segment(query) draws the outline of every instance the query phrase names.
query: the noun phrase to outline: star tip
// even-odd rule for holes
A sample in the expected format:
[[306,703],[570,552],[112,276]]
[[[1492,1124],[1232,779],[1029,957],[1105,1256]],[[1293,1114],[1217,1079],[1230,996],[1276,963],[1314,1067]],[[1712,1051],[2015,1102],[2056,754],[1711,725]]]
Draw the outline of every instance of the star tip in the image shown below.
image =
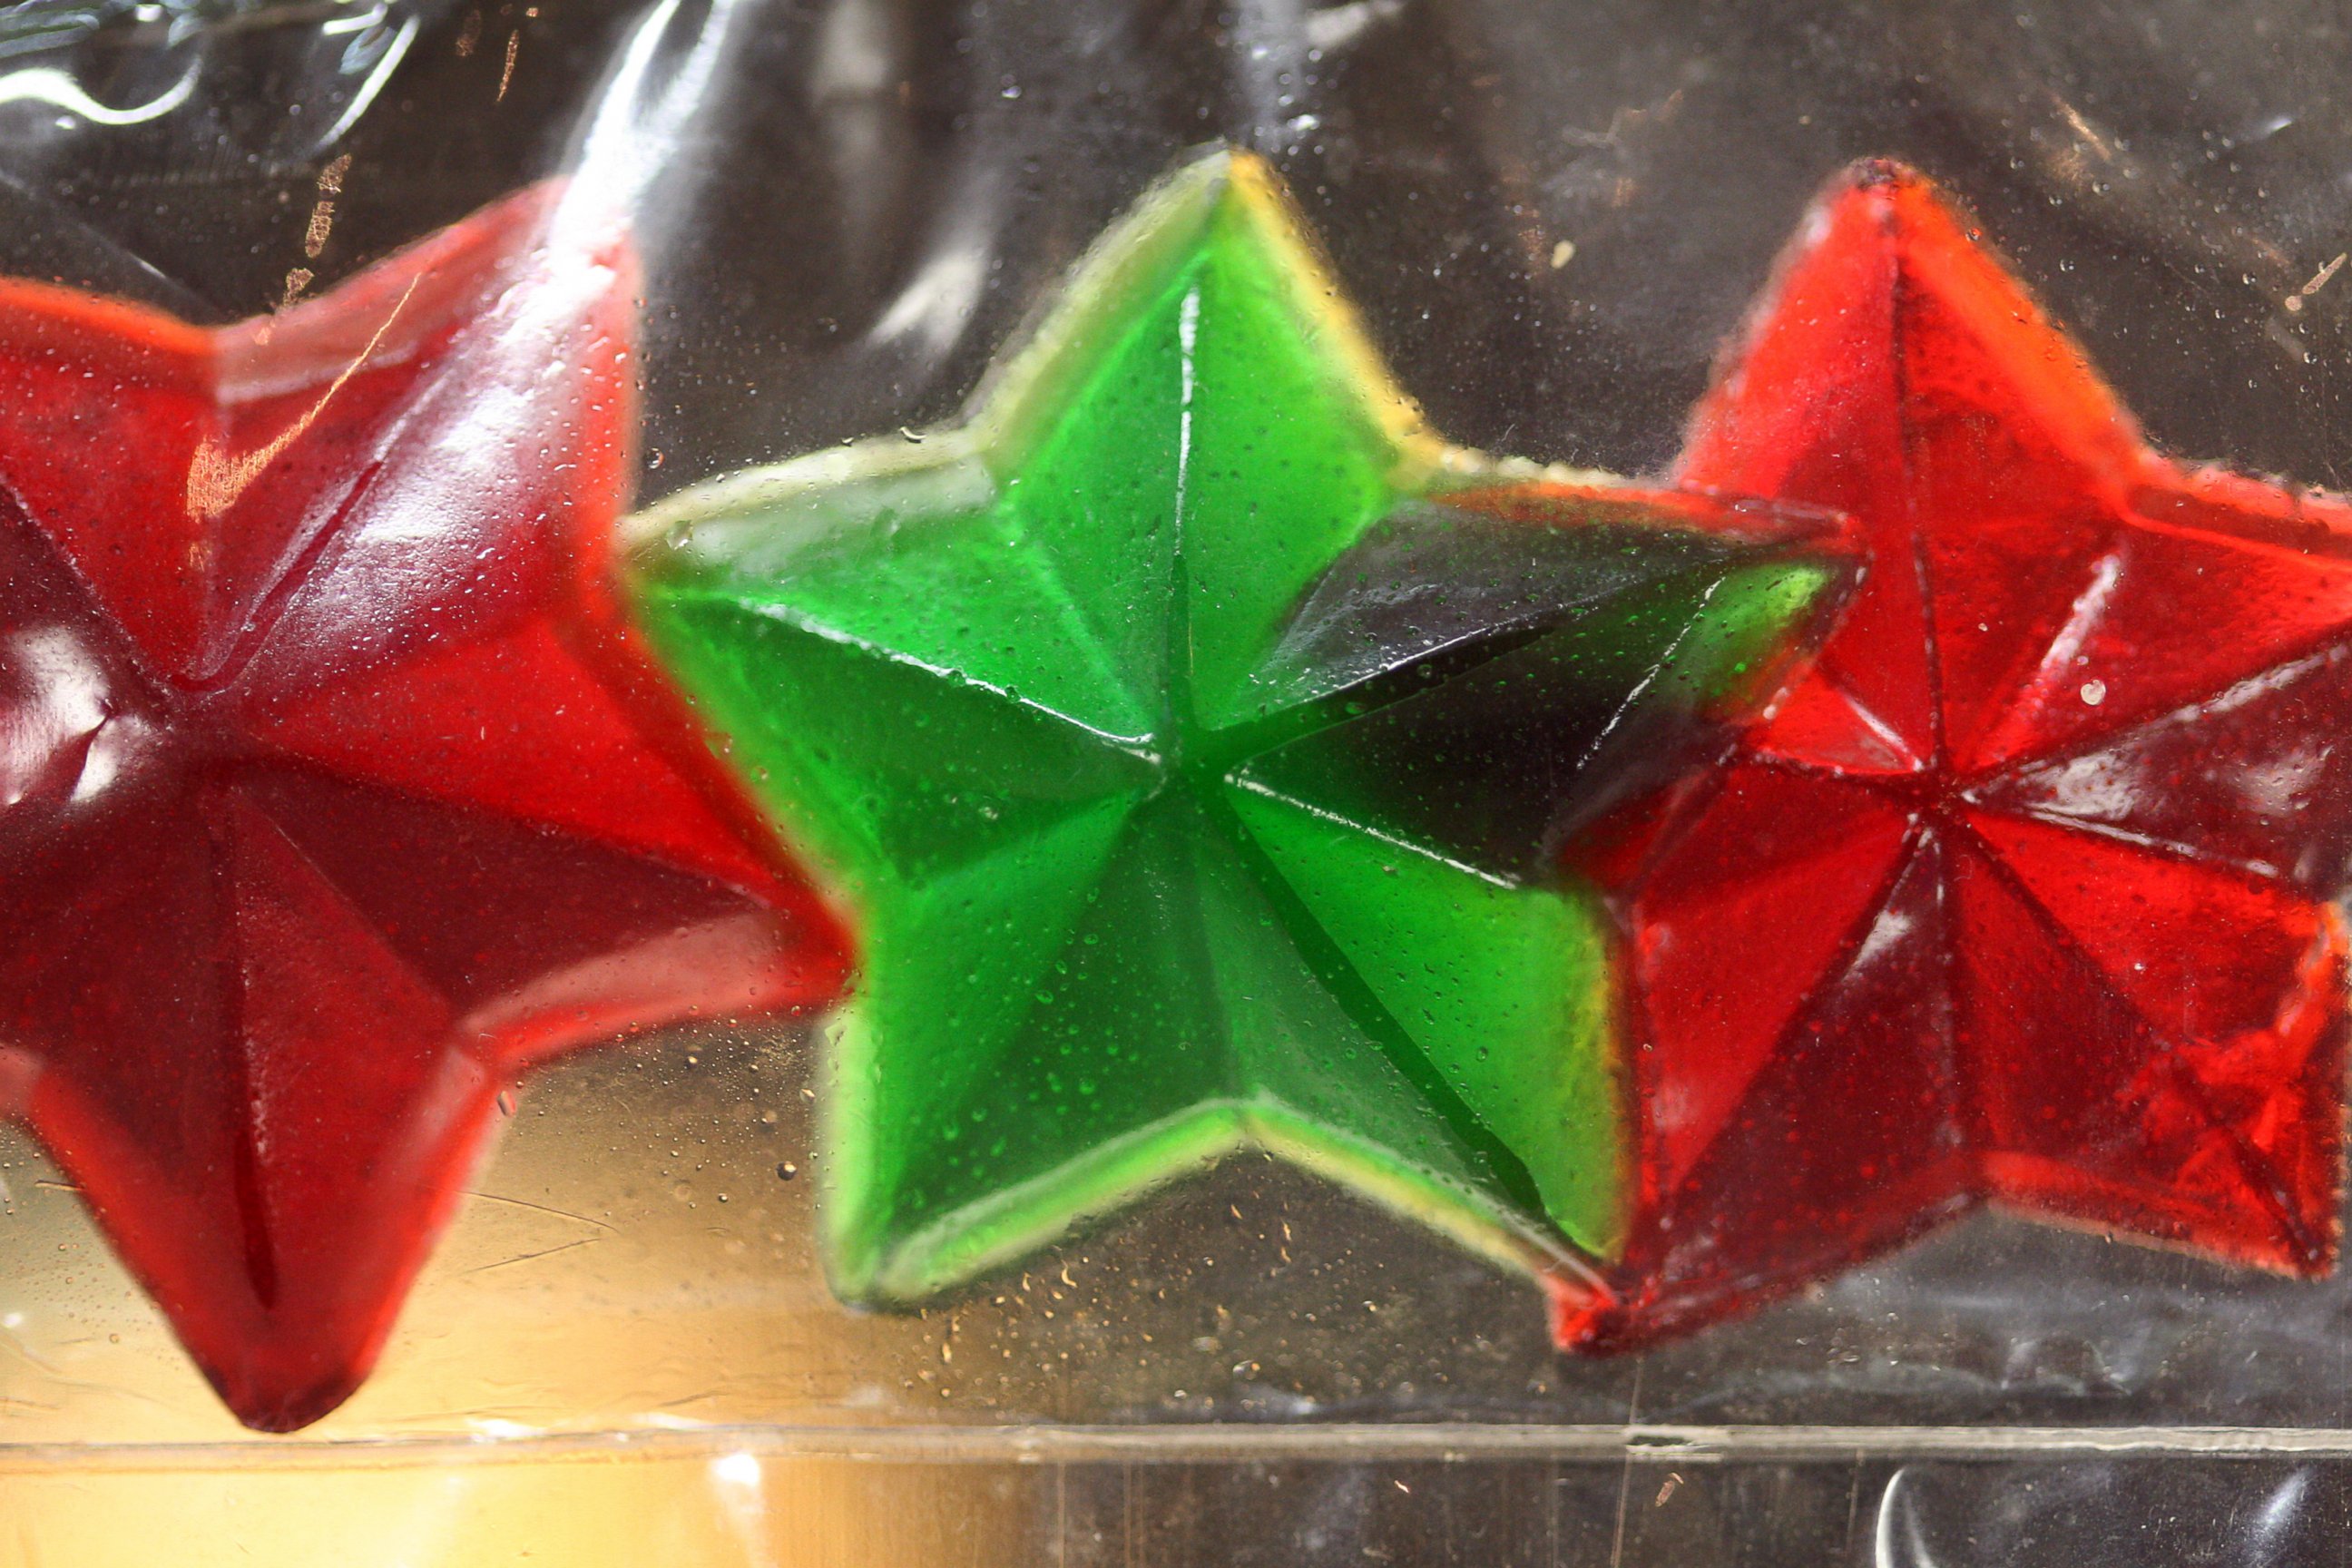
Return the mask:
[[1218,139],[1197,143],[1180,154],[1158,183],[1162,186],[1198,184],[1268,194],[1287,201],[1286,184],[1271,158],[1253,148],[1229,140]]
[[2310,1217],[2317,1223],[2297,1228],[2299,1233],[2291,1237],[2285,1270],[2294,1279],[2318,1280],[2333,1278],[2341,1260],[2342,1227],[2333,1202],[2341,1190],[2341,1179],[2328,1187],[2326,1209]]
[[1624,1303],[1599,1277],[1580,1271],[1549,1271],[1538,1280],[1546,1293],[1551,1335],[1555,1346],[1563,1351],[1587,1351],[1600,1348],[1605,1341],[1607,1329]]
[[1207,153],[1175,177],[1190,175],[1213,186],[1215,201],[1236,207],[1244,223],[1256,230],[1260,242],[1272,245],[1322,296],[1337,295],[1328,259],[1281,172],[1264,154],[1238,145],[1224,144]]
[[1018,468],[1021,455],[1055,406],[1068,366],[1087,362],[1099,344],[1129,320],[1134,300],[1152,295],[1152,283],[1175,277],[1199,258],[1221,230],[1269,274],[1274,293],[1332,368],[1333,381],[1395,453],[1399,472],[1414,479],[1438,466],[1440,444],[1390,371],[1351,305],[1311,223],[1271,160],[1245,147],[1222,142],[1197,149],[1149,186],[1072,267],[1064,287],[1041,308],[1036,324],[1021,335],[1025,344],[982,380],[964,426],[1001,469]]
[[876,1235],[870,1216],[855,1212],[855,1197],[835,1186],[821,1193],[815,1255],[829,1294],[842,1307],[858,1312],[884,1312],[908,1310],[919,1297],[919,1292],[910,1295],[904,1288],[908,1270],[904,1243],[895,1245]]
[[1978,226],[1963,218],[1951,194],[1938,182],[1912,164],[1891,157],[1874,156],[1851,163],[1829,180],[1812,203],[1815,220],[1806,230],[1816,241],[1842,218],[1875,225],[1890,237],[1922,226],[1956,230],[1974,240]]
[[1181,153],[1148,188],[1137,205],[1150,205],[1155,195],[1165,199],[1191,192],[1217,193],[1234,182],[1237,163],[1252,156],[1246,151],[1219,140],[1197,144]]
[[905,1310],[908,1305],[882,1287],[877,1268],[845,1268],[830,1258],[824,1263],[823,1271],[828,1293],[838,1306],[855,1313],[869,1313]]
[[280,1383],[267,1378],[250,1379],[234,1384],[218,1377],[210,1378],[216,1393],[233,1415],[249,1430],[276,1436],[289,1435],[311,1426],[343,1405],[373,1368],[362,1364],[312,1380]]
[[[1069,266],[1059,286],[1036,305],[1032,321],[1013,335],[1020,346],[999,359],[982,377],[956,427],[972,448],[991,455],[992,468],[1014,471],[1065,398],[1075,367],[1090,363],[1129,319],[1132,302],[1182,270],[1219,216],[1250,184],[1246,176],[1236,181],[1236,148],[1213,142],[1187,153],[1143,190]],[[1269,210],[1264,201],[1245,201],[1255,215]]]
[[832,1298],[844,1308],[863,1314],[900,1315],[919,1313],[967,1285],[992,1265],[966,1266],[943,1261],[938,1248],[903,1243],[867,1243],[851,1252],[821,1247],[820,1265]]
[[1832,189],[1877,190],[1934,190],[1935,183],[1915,166],[1891,156],[1876,155],[1857,160],[1848,165],[1832,184]]
[[1270,159],[1253,149],[1231,143],[1222,143],[1205,153],[1202,162],[1221,171],[1225,180],[1235,186],[1288,200],[1286,183]]
[[[1222,206],[1236,203],[1260,222],[1271,218],[1278,229],[1299,226],[1295,201],[1281,173],[1265,154],[1235,142],[1221,140],[1196,144],[1177,156],[1096,243],[1096,253],[1132,247],[1139,237],[1160,231],[1193,229]],[[1129,242],[1124,247],[1115,242],[1123,232]]]

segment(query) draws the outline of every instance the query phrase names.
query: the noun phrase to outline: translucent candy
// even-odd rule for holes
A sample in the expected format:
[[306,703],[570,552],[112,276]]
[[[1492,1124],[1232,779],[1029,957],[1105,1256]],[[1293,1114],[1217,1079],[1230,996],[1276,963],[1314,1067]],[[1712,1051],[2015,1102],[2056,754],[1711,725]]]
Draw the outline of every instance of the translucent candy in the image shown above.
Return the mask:
[[665,694],[597,580],[632,471],[631,261],[617,234],[551,242],[561,188],[527,192],[276,318],[205,331],[150,311],[27,283],[0,296],[0,1099],[47,1142],[228,1404],[250,1425],[282,1430],[315,1420],[363,1377],[428,1247],[460,1191],[502,1084],[549,1054],[695,1013],[762,1011],[825,996],[840,973],[839,942]]
[[825,1076],[828,1263],[850,1298],[909,1301],[1043,1245],[1082,1218],[1244,1144],[1275,1151],[1351,1184],[1521,1269],[1569,1278],[1617,1245],[1622,1213],[1621,1109],[1606,955],[1594,905],[1554,873],[1559,836],[1627,788],[1691,759],[1727,712],[1768,688],[1780,652],[1841,574],[1823,520],[1569,483],[1506,485],[1496,466],[1434,442],[1338,308],[1263,164],[1221,155],[1180,174],[1098,247],[1034,345],[1004,366],[963,428],[833,453],[688,494],[652,515],[636,566],[648,631],[766,800],[838,884],[866,942],[865,980]]
[[1864,581],[1814,668],[1743,742],[1728,771],[1658,805],[1602,871],[1622,894],[1632,990],[1644,1022],[1641,1206],[1613,1297],[1569,1315],[1569,1338],[1635,1342],[1776,1294],[1885,1247],[1980,1200],[2301,1274],[2325,1272],[2337,1253],[2345,934],[2331,905],[2352,847],[2340,738],[2352,724],[2352,514],[2340,502],[2172,465],[2153,455],[2094,372],[1920,178],[1896,166],[1867,164],[1825,197],[1737,360],[1699,411],[1682,473],[1689,481],[1835,506],[1858,517],[1871,552]]

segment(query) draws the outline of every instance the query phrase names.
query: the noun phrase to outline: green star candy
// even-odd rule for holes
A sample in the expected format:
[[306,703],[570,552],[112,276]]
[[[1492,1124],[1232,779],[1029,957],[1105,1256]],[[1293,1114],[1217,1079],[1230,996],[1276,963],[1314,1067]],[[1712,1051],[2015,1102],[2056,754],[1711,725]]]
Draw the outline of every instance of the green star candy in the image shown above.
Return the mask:
[[845,1298],[908,1303],[1039,1247],[1084,1220],[1244,1146],[1276,1152],[1539,1278],[1562,1278],[1617,1247],[1628,1186],[1604,926],[1596,903],[1553,871],[1564,832],[1689,756],[1733,705],[1752,699],[1841,570],[1801,523],[1682,499],[1555,483],[1437,442],[1379,364],[1262,162],[1219,153],[1165,181],[1094,248],[1035,340],[998,369],[961,427],[824,453],[685,492],[642,518],[628,576],[646,629],[753,789],[842,900],[864,945],[860,988],[833,1033],[822,1131],[826,1265]]

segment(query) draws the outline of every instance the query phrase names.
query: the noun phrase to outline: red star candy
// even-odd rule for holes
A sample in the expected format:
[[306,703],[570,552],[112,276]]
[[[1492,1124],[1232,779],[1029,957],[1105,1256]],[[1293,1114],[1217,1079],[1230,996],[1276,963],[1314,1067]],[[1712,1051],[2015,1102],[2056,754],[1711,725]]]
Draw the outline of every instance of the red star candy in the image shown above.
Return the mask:
[[2326,1271],[2336,1257],[2346,940],[2330,898],[2352,859],[2352,508],[2156,457],[2087,363],[1921,177],[1867,164],[1835,186],[1811,216],[1739,357],[1699,407],[1681,477],[1690,484],[1834,507],[1856,516],[1869,553],[1866,579],[1814,665],[1714,775],[1687,786],[1595,863],[1625,920],[1642,1121],[1641,1209],[1612,1299],[1568,1308],[1566,1341],[1633,1344],[1756,1301],[1882,1250],[1982,1200],[2298,1274]]
[[251,1426],[287,1430],[331,1410],[364,1375],[480,1144],[500,1085],[551,1053],[698,1013],[761,1011],[823,997],[840,974],[839,941],[724,781],[620,623],[602,574],[633,471],[632,266],[625,241],[541,188],[480,214],[321,298],[269,319],[205,331],[143,309],[28,283],[0,284],[0,1101],[45,1142],[227,1403]]

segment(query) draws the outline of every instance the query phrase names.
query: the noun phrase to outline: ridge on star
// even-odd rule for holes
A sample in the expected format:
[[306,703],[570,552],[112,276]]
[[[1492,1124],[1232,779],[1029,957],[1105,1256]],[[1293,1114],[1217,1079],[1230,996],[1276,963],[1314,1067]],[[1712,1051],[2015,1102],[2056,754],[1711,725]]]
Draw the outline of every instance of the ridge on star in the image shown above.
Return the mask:
[[0,282],[0,1109],[30,1125],[230,1408],[251,1426],[290,1430],[326,1414],[364,1377],[485,1137],[499,1090],[532,1062],[644,1026],[823,1001],[842,972],[838,936],[660,683],[604,584],[612,535],[634,474],[633,265],[625,234],[555,184],[523,192],[279,314],[215,329],[36,282]]
[[1895,164],[1862,164],[1822,196],[1729,363],[1696,413],[1679,478],[1852,513],[1869,552],[1865,579],[1816,660],[1719,772],[1620,820],[1612,849],[1590,858],[1624,920],[1629,1008],[1640,1020],[1642,1190],[1625,1255],[1600,1294],[1563,1312],[1564,1340],[1634,1345],[1778,1294],[1893,1246],[1981,1202],[2297,1275],[2326,1272],[2338,1254],[2346,940],[2338,910],[2352,843],[2352,507],[2336,498],[2174,463],[2156,454],[2086,361],[1923,177]]
[[987,379],[961,426],[824,453],[686,492],[638,519],[631,588],[641,622],[736,766],[837,897],[864,947],[860,983],[831,1037],[822,1088],[823,1251],[836,1290],[858,1302],[910,1303],[1043,1247],[1080,1223],[1244,1146],[1289,1158],[1520,1271],[1571,1279],[1618,1246],[1626,1189],[1619,1074],[1599,910],[1555,871],[1560,842],[1586,818],[1701,753],[1730,715],[1764,696],[1844,574],[1831,521],[1554,476],[1447,447],[1428,433],[1346,309],[1265,163],[1220,152],[1165,180],[1087,255],[1035,336]]

